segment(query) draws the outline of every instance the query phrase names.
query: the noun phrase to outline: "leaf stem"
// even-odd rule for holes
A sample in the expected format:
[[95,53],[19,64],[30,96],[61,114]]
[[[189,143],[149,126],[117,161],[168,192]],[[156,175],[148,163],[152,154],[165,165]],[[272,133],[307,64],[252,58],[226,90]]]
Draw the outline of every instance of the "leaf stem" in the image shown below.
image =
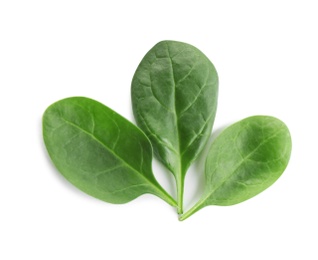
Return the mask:
[[158,196],[165,201],[170,205],[174,207],[178,208],[178,204],[175,199],[174,199],[160,186],[155,188],[157,188],[157,192],[158,193],[154,194]]
[[182,178],[181,173],[176,180],[177,188],[177,201],[178,205],[177,212],[180,216],[183,212],[183,202],[184,186],[184,178]]
[[203,202],[201,199],[200,201],[199,201],[189,210],[184,214],[180,216],[179,215],[179,220],[182,221],[186,219],[195,213],[199,210],[204,207]]

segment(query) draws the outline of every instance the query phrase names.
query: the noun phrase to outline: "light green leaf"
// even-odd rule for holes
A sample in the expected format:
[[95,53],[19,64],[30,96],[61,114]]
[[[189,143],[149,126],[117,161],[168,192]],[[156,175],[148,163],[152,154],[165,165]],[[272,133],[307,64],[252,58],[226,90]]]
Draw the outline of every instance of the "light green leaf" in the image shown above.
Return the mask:
[[48,107],[43,116],[43,135],[46,147],[53,162],[62,175],[75,186],[93,197],[112,203],[126,203],[145,193],[151,193],[163,199],[175,207],[175,202],[163,189],[154,178],[151,167],[152,159],[152,149],[148,138],[135,126],[115,112],[98,102],[84,97],[74,97],[59,101]]
[[206,162],[205,175],[205,188],[202,197],[197,204],[179,219],[184,220],[203,207],[210,205],[218,205],[225,206],[237,204],[255,196],[273,184],[281,175],[287,166],[290,157],[292,145],[289,131],[286,125],[281,121],[273,117],[265,116],[253,116],[245,119],[236,123],[229,127],[220,134],[211,146]]

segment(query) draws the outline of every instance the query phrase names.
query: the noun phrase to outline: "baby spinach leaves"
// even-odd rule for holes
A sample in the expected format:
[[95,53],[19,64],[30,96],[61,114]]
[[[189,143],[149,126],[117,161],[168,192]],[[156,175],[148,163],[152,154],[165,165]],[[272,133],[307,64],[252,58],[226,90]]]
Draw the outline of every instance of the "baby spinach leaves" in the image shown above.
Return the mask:
[[276,118],[267,116],[254,116],[235,123],[222,132],[217,138],[212,145],[206,160],[205,177],[205,188],[202,197],[197,204],[179,219],[184,220],[203,207],[210,205],[219,205],[226,206],[236,204],[244,201],[256,195],[264,190],[274,183],[281,176],[287,165],[290,157],[291,149],[291,139],[289,131],[285,124]]
[[173,206],[177,206],[175,202],[158,183],[152,173],[152,149],[149,140],[137,127],[107,107],[96,101],[82,97],[73,97],[56,102],[45,111],[43,118],[43,136],[49,155],[57,168],[67,180],[80,189],[93,197],[112,203],[126,203],[145,193],[151,193],[161,198]]
[[[139,64],[132,81],[131,91],[133,110],[137,123],[141,130],[109,108],[94,100],[82,97],[74,97],[61,100],[48,107],[43,116],[43,138],[49,154],[56,167],[66,179],[81,190],[94,197],[112,203],[126,203],[145,193],[154,194],[178,209],[179,219],[184,220],[207,205],[220,205],[225,206],[237,204],[251,198],[266,189],[278,179],[287,166],[291,151],[291,138],[287,126],[278,119],[268,116],[253,116],[240,121],[230,126],[221,133],[212,144],[206,160],[205,171],[205,186],[201,199],[187,212],[183,214],[183,200],[184,182],[187,170],[203,149],[210,135],[216,113],[218,90],[218,77],[214,66],[204,54],[196,48],[188,44],[174,41],[163,41],[154,46],[145,56]],[[152,172],[152,163],[153,149],[157,157],[174,175],[177,185],[177,202],[159,185]]]
[[142,60],[137,69],[133,78],[131,91],[132,97],[133,111],[138,125],[146,134],[152,142],[156,156],[174,175],[177,185],[177,192],[179,213],[182,213],[184,181],[186,173],[190,165],[198,156],[210,135],[216,112],[218,88],[218,78],[216,70],[208,58],[198,49],[188,44],[174,41],[163,41],[153,47]]

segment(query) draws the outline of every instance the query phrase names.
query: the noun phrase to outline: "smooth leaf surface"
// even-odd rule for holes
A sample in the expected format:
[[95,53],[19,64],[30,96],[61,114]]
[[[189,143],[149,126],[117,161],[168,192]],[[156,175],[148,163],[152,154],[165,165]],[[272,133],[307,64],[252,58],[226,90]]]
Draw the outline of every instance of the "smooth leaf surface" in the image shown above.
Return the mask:
[[201,199],[197,204],[180,218],[182,221],[203,207],[210,205],[219,205],[224,206],[233,205],[244,201],[258,194],[270,186],[281,176],[287,165],[290,157],[292,144],[290,134],[286,125],[281,121],[273,117],[265,116],[253,116],[245,119],[236,123],[229,127],[220,134],[211,146],[206,162],[205,175],[205,189]]
[[152,147],[147,137],[139,129],[124,118],[99,102],[83,97],[74,97],[59,101],[48,107],[43,116],[43,135],[46,147],[53,162],[62,175],[75,186],[90,195],[102,200],[112,203],[126,203],[145,193],[150,193],[159,196],[170,204],[176,206],[175,202],[162,188],[154,178],[151,167],[152,159]]
[[162,41],[153,47],[143,58],[134,75],[132,82],[132,98],[133,110],[137,123],[150,139],[153,145],[156,156],[174,175],[177,183],[179,212],[182,212],[182,201],[184,177],[188,168],[201,151],[210,135],[216,112],[218,89],[218,78],[217,73],[212,63],[200,50],[186,43],[171,41]]

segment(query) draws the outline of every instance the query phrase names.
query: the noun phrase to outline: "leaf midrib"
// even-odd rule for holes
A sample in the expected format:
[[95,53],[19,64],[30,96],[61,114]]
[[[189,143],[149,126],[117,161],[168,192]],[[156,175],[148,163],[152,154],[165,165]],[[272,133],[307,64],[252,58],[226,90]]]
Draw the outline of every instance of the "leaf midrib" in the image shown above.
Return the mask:
[[174,71],[172,58],[171,57],[168,43],[166,42],[168,57],[170,61],[172,74],[172,78],[174,93],[174,103],[175,119],[177,138],[177,144],[178,162],[178,172],[176,173],[175,174],[179,176],[181,181],[182,175],[182,165],[181,161],[182,161],[180,149],[180,135],[179,126],[179,122],[176,104],[176,98],[177,100],[176,91],[176,83]]

